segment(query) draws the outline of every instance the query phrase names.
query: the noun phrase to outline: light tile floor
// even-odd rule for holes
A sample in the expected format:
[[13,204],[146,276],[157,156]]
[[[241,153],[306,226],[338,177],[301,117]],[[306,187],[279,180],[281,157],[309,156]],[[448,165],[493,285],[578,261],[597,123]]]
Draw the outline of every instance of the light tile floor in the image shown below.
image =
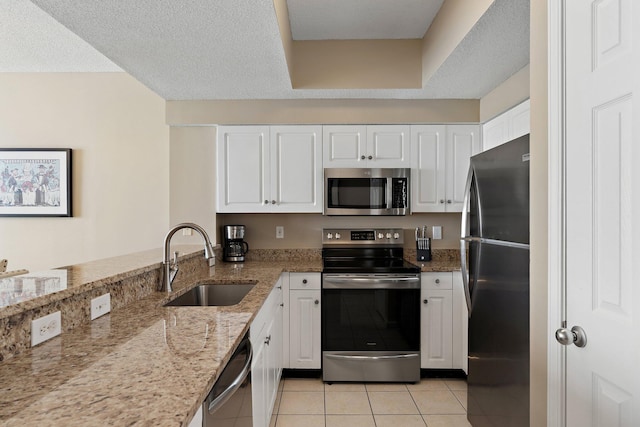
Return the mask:
[[319,379],[286,378],[281,381],[278,396],[271,421],[271,427],[441,427],[469,427],[466,417],[466,405],[467,387],[465,380],[453,379],[423,379],[419,384],[407,384],[367,383],[363,384],[343,383],[325,384]]

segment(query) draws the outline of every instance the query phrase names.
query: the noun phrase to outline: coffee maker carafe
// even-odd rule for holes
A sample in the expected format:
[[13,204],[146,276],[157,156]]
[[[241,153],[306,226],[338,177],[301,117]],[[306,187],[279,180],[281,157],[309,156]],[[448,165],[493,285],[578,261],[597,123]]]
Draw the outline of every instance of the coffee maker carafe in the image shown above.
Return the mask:
[[245,254],[249,251],[249,247],[248,243],[244,241],[245,225],[225,225],[222,230],[223,242],[223,260],[230,262],[241,262],[245,261]]

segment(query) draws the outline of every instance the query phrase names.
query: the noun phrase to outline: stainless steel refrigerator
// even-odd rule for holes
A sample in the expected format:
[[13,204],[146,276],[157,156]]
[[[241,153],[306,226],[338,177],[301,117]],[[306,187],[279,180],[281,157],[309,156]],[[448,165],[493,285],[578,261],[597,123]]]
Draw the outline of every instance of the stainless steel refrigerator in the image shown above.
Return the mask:
[[461,248],[462,271],[465,284],[465,295],[469,311],[468,346],[468,391],[467,418],[473,427],[516,427],[529,426],[529,214],[529,136],[526,135],[472,157],[469,171],[465,206],[469,206],[469,213],[463,213]]

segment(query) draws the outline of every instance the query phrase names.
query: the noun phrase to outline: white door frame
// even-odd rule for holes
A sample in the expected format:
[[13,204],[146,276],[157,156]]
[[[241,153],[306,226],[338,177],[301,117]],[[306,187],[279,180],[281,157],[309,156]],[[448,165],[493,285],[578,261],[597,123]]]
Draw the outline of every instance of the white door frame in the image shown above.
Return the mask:
[[565,181],[565,143],[565,66],[564,62],[565,54],[565,0],[556,1],[551,0],[547,2],[548,12],[548,193],[548,303],[547,380],[547,425],[554,427],[566,426],[566,347],[558,344],[555,339],[555,332],[566,318],[566,255],[564,237],[566,232]]

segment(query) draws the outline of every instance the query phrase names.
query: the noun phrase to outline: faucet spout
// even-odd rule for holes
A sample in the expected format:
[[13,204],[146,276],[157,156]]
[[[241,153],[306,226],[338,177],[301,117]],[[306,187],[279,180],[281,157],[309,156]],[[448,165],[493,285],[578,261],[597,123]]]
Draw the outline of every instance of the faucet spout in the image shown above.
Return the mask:
[[212,244],[206,231],[200,226],[194,223],[181,223],[171,228],[165,237],[163,248],[163,273],[159,288],[160,291],[172,292],[172,283],[178,271],[178,260],[176,256],[173,262],[170,259],[170,243],[171,239],[176,232],[182,229],[189,228],[194,230],[200,234],[204,241],[204,255],[207,260],[215,256]]

